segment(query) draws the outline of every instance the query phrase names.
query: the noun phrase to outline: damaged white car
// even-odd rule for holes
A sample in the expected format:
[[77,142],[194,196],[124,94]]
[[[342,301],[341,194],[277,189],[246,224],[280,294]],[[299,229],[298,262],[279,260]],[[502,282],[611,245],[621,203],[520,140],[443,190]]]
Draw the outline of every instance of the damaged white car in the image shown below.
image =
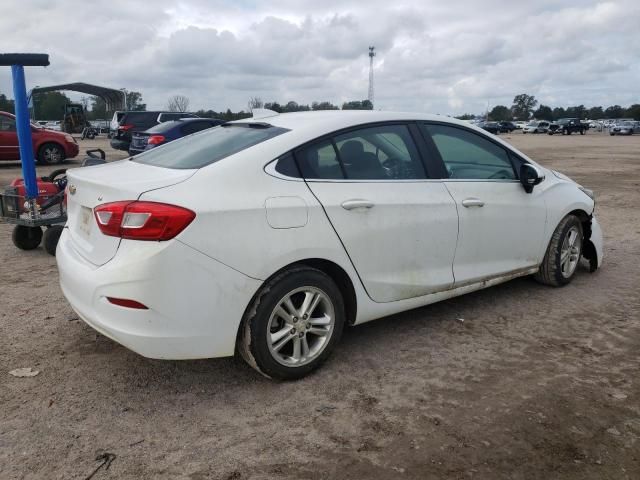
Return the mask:
[[468,123],[439,116],[407,113],[349,111],[281,114],[256,109],[254,118],[224,124],[119,162],[68,171],[68,221],[58,245],[57,256],[62,290],[77,314],[98,331],[147,358],[186,359],[228,356],[238,352],[255,368],[271,378],[292,379],[306,375],[329,357],[346,325],[359,324],[531,274],[552,287],[568,284],[576,274],[582,257],[592,272],[602,263],[602,233],[594,214],[594,194],[571,180],[541,166],[505,142]]

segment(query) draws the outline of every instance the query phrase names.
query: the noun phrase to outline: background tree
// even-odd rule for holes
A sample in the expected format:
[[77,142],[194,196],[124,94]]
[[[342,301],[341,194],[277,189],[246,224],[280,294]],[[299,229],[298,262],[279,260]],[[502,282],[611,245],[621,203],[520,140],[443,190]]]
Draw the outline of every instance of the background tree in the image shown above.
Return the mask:
[[146,103],[142,103],[142,93],[135,91],[129,91],[124,89],[126,96],[127,111],[146,111]]
[[278,113],[282,113],[283,111],[283,107],[277,102],[272,102],[264,104],[264,108],[274,111]]
[[372,110],[374,105],[368,100],[364,100],[360,101],[354,101],[344,102],[342,106],[342,110]]
[[587,118],[587,111],[584,105],[580,105],[576,106],[572,106],[567,108],[566,113],[567,117],[572,118],[584,119]]
[[502,105],[496,105],[489,113],[489,119],[493,121],[508,121],[512,119],[512,114],[511,110],[507,107]]
[[251,113],[255,108],[263,108],[264,103],[263,102],[260,97],[250,97],[250,98],[248,102],[248,108]]
[[92,96],[90,99],[90,103],[91,109],[88,114],[88,118],[92,120],[101,119],[106,119],[108,114],[106,106],[106,102],[100,97],[96,96]]
[[556,120],[560,118],[564,118],[567,116],[566,113],[565,109],[561,107],[555,107],[553,110],[553,120]]
[[315,111],[322,110],[339,110],[339,107],[331,103],[326,101],[320,102],[314,102],[316,101],[312,102],[311,109]]
[[592,107],[588,109],[587,114],[588,118],[591,119],[599,119],[604,118],[604,111],[602,107],[600,106],[596,106],[598,107]]
[[632,104],[627,110],[625,114],[626,117],[634,118],[636,120],[640,120],[640,104]]
[[13,100],[8,98],[5,94],[0,94],[0,111],[4,111],[10,113],[14,113],[14,102]]
[[528,120],[531,116],[534,109],[538,103],[534,96],[522,93],[524,94],[515,95],[511,109],[514,117],[519,120]]
[[167,110],[171,112],[186,112],[188,109],[190,103],[189,98],[183,95],[175,95],[170,97],[167,103]]
[[618,105],[614,105],[607,108],[604,112],[604,116],[607,118],[615,119],[624,117],[625,111],[625,109]]
[[71,100],[64,94],[58,91],[35,93],[33,99],[34,117],[38,120],[62,120],[64,113],[64,108],[66,104],[71,103]]
[[535,119],[542,120],[552,121],[554,119],[552,110],[549,106],[543,105],[541,104],[538,109],[533,112],[533,116]]
[[472,120],[476,118],[477,117],[473,114],[471,114],[465,113],[465,114],[457,116],[454,118],[461,120]]

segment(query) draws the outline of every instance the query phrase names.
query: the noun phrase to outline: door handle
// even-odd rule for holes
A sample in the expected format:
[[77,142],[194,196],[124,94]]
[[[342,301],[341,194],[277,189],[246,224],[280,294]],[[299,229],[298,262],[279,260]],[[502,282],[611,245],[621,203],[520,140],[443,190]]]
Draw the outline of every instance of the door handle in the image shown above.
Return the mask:
[[477,198],[467,198],[462,201],[462,205],[467,208],[472,207],[480,207],[484,206],[484,202],[481,200]]
[[370,201],[362,199],[354,199],[345,201],[340,205],[346,210],[351,210],[361,208],[369,209],[373,207],[374,203]]

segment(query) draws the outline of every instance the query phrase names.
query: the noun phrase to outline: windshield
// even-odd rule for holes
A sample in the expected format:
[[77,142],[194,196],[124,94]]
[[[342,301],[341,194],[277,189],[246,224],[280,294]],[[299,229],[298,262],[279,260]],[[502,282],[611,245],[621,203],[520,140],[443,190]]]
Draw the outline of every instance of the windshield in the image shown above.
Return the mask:
[[227,124],[209,129],[193,135],[185,137],[162,146],[145,152],[132,158],[136,162],[161,167],[179,169],[198,169],[284,133],[289,130],[262,123],[239,123],[237,124]]

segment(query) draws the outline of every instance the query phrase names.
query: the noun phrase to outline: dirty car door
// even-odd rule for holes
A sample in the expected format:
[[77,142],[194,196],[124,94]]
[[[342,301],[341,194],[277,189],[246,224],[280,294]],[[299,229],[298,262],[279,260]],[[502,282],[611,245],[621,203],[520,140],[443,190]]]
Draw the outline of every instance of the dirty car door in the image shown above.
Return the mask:
[[452,265],[458,228],[456,205],[442,182],[428,180],[417,148],[407,125],[390,124],[352,130],[318,142],[296,152],[296,159],[311,191],[320,201],[354,265],[370,297],[376,302],[386,302],[415,297],[449,288],[453,285]]

